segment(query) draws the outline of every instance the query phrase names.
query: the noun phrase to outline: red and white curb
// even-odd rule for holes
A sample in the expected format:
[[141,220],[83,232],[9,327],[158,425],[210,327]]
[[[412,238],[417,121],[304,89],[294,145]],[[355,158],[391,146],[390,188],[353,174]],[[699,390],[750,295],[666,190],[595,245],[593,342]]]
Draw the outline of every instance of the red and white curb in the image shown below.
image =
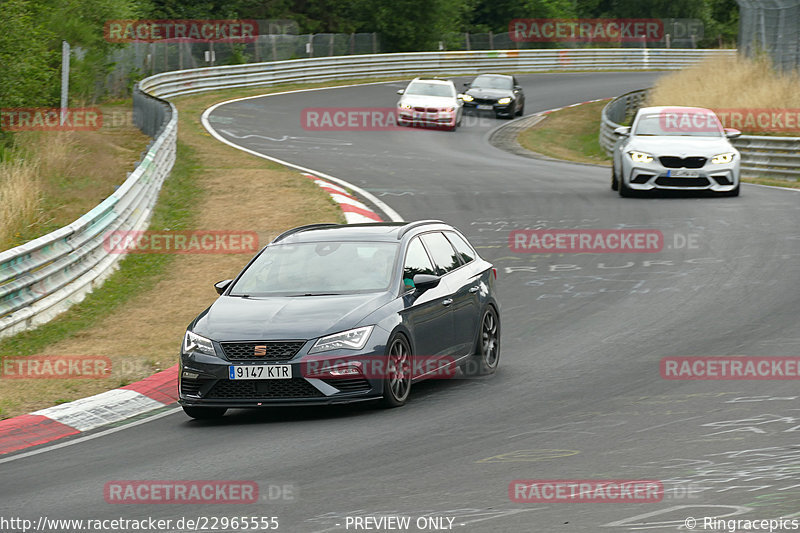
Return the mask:
[[320,187],[327,192],[343,211],[347,224],[378,222],[382,222],[381,217],[375,213],[372,209],[347,192],[344,188],[331,182],[308,173],[302,173],[302,175],[312,180]]
[[177,386],[178,364],[166,370],[155,374],[141,381],[116,389],[78,400],[31,413],[0,421],[0,455],[47,443],[152,411],[177,402]]
[[[0,421],[0,455],[47,443],[153,411],[177,403],[178,383],[178,364],[136,383],[89,397]],[[350,194],[343,187],[308,173],[301,174],[312,180],[330,195],[343,211],[347,223],[382,222],[381,218],[369,207]]]

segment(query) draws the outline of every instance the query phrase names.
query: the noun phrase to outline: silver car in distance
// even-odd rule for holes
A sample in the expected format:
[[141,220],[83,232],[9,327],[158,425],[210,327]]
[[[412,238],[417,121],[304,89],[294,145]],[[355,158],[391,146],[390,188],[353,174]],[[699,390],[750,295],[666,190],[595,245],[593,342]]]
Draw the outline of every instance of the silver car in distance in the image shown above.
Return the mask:
[[614,148],[611,188],[623,196],[630,196],[639,191],[669,190],[676,191],[712,191],[725,196],[738,196],[740,187],[740,154],[728,140],[740,136],[739,130],[724,128],[712,110],[695,107],[662,107],[644,107],[638,110],[630,127],[619,127],[614,131],[619,138]]

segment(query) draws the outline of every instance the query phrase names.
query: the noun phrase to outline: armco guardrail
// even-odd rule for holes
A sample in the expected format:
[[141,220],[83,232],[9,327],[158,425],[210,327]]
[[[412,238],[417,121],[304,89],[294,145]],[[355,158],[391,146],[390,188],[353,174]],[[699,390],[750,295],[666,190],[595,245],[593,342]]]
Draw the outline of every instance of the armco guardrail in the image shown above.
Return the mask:
[[[730,141],[741,153],[741,174],[746,177],[768,177],[782,179],[800,179],[800,137],[757,136],[743,135]],[[605,106],[602,112],[599,136],[599,143],[610,156],[617,139],[614,130],[633,115],[645,100],[647,89],[642,89],[624,94],[614,99]]]
[[204,68],[163,73],[142,80],[134,93],[134,121],[145,133],[157,136],[142,162],[118,190],[94,209],[68,226],[13,249],[0,253],[0,337],[47,321],[76,302],[111,273],[120,256],[107,254],[103,247],[103,236],[107,231],[144,229],[148,221],[161,184],[168,174],[174,161],[177,134],[177,112],[171,104],[158,99],[219,89],[275,85],[279,83],[321,81],[393,76],[470,74],[497,70],[514,72],[601,70],[672,70],[693,64],[710,55],[734,54],[736,50],[630,49],[577,49],[557,50],[534,49],[528,50],[444,52],[329,57]]
[[711,55],[735,55],[735,50],[678,49],[615,49],[536,49],[524,50],[427,52],[400,54],[383,54],[303,59],[275,62],[213,67],[156,74],[142,81],[142,89],[154,95],[165,98],[217,89],[272,85],[280,83],[321,81],[393,76],[412,76],[428,74],[452,75],[496,71],[530,72],[556,70],[563,71],[590,70],[664,70],[679,69],[697,62]]
[[122,185],[111,195],[89,212],[67,226],[17,247],[0,253],[0,336],[9,335],[47,321],[73,304],[78,302],[113,271],[121,255],[107,253],[102,242],[107,231],[144,229],[149,221],[158,193],[174,162],[177,133],[177,112],[172,104],[142,93],[136,89],[135,94],[136,109],[133,115],[137,125],[147,133],[157,135],[142,160]]

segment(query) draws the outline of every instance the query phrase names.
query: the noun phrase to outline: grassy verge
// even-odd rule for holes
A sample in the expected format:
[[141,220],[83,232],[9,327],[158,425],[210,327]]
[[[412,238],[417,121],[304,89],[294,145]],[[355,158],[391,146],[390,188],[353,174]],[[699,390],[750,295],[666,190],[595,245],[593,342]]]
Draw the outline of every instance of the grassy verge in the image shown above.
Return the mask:
[[598,139],[601,111],[608,102],[602,101],[563,109],[549,114],[541,121],[532,127],[520,133],[517,140],[521,145],[529,150],[549,157],[585,163],[610,164],[610,159],[599,145]]
[[[82,302],[47,324],[0,341],[0,358],[40,355],[85,355],[110,357],[112,364],[111,376],[103,379],[0,379],[0,418],[6,418],[94,394],[130,383],[174,364],[184,329],[190,320],[217,297],[211,284],[237,273],[252,254],[189,255],[133,254],[123,260],[118,271]],[[203,110],[214,103],[232,98],[293,89],[308,86],[294,86],[226,91],[175,99],[179,112],[178,154],[174,170],[162,188],[150,228],[154,230],[198,229],[205,230],[256,231],[262,245],[279,232],[293,226],[316,222],[344,222],[342,214],[326,193],[296,172],[266,160],[249,155],[216,141],[201,127],[200,118]]]
[[102,128],[96,131],[54,132],[19,132],[14,135],[12,148],[6,152],[0,165],[0,250],[11,248],[64,226],[88,211],[113,192],[125,180],[125,170],[132,170],[133,165],[150,140],[135,127],[124,109],[130,109],[130,101],[100,106],[105,120]]

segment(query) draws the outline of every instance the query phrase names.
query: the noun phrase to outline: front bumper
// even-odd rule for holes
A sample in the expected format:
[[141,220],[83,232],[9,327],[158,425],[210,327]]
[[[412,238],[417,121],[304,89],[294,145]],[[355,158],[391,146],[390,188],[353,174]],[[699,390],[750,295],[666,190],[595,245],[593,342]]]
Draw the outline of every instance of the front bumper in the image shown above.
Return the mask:
[[740,179],[739,158],[735,158],[733,162],[725,164],[712,164],[708,162],[701,168],[694,169],[680,168],[669,168],[661,164],[656,157],[651,163],[635,163],[626,156],[624,161],[622,178],[624,182],[630,189],[642,191],[655,190],[669,190],[678,191],[683,190],[725,192],[730,191],[738,187]]
[[496,114],[510,114],[513,110],[514,102],[507,104],[499,104],[495,101],[491,102],[474,100],[470,102],[463,101],[463,107],[466,109],[480,111],[492,112]]
[[456,111],[448,112],[435,112],[419,111],[412,109],[406,109],[398,108],[398,125],[417,125],[429,127],[451,127],[455,125],[457,113]]
[[[309,356],[302,356],[310,346],[310,342],[299,354],[290,360],[260,361],[231,361],[218,357],[201,354],[181,354],[179,380],[179,404],[184,406],[242,408],[276,405],[321,405],[351,403],[377,399],[382,396],[384,383],[382,379],[362,374],[350,376],[336,377],[309,370],[321,368],[320,364],[309,365]],[[287,379],[229,379],[230,366],[242,366],[271,365],[290,365],[292,377]],[[373,360],[377,357],[386,357],[375,352],[343,353],[331,352],[337,355],[314,356],[310,359],[316,362],[329,358],[338,363],[345,361]]]

